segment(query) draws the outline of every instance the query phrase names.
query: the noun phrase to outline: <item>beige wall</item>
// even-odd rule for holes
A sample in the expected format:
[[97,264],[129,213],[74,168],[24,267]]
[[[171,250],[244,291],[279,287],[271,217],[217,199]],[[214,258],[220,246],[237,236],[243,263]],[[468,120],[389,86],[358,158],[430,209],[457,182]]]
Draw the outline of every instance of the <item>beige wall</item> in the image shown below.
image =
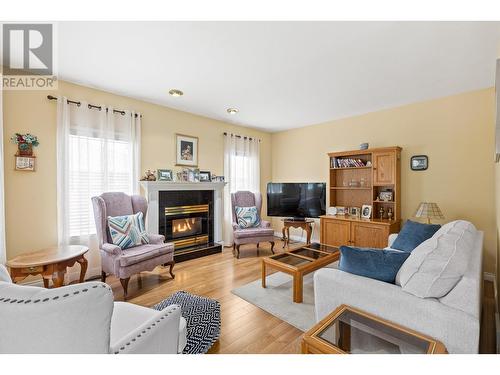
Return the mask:
[[[470,220],[480,229],[485,230],[485,271],[495,272],[497,245],[496,213],[500,216],[500,205],[495,209],[495,175],[492,161],[494,130],[494,92],[492,88],[405,106],[293,130],[270,134],[221,122],[133,99],[60,81],[59,91],[51,94],[143,112],[142,145],[142,169],[170,168],[174,166],[174,137],[176,132],[200,137],[199,168],[223,174],[223,131],[230,131],[261,138],[261,188],[264,193],[267,182],[327,181],[328,165],[327,152],[356,149],[360,142],[369,142],[372,147],[398,145],[402,147],[402,214],[404,219],[409,218],[420,201],[425,200],[438,202],[448,220],[463,218]],[[7,256],[11,258],[19,253],[54,245],[57,240],[56,209],[56,103],[46,100],[47,91],[6,91],[4,95],[5,181]],[[30,132],[39,136],[41,144],[36,150],[38,167],[36,173],[14,172],[13,166],[16,147],[8,140],[14,132]],[[429,170],[422,172],[412,172],[409,167],[409,157],[416,154],[429,155]],[[272,221],[276,231],[281,229],[281,223],[276,219]],[[314,236],[320,231],[317,224]]]
[[[271,134],[249,129],[125,97],[65,82],[59,82],[58,92],[32,91],[5,91],[3,99],[4,123],[6,220],[7,259],[9,259],[22,252],[40,249],[57,243],[56,200],[56,103],[47,99],[47,94],[66,96],[71,99],[88,101],[93,104],[104,104],[119,108],[131,109],[143,113],[142,126],[142,169],[173,168],[175,163],[175,132],[199,137],[199,169],[208,170],[219,175],[223,175],[223,131],[232,132],[261,138],[261,181],[264,192],[266,183],[271,180]],[[14,171],[14,156],[17,147],[8,140],[16,132],[29,132],[38,136],[41,144],[34,150],[38,160],[36,173]]]
[[[477,227],[485,232],[485,271],[495,272],[497,245],[494,188],[494,89],[487,89],[404,106],[279,133],[272,134],[272,174],[273,182],[328,181],[328,152],[356,149],[361,142],[369,142],[371,147],[381,147],[397,145],[402,147],[402,219],[410,218],[420,201],[433,201],[438,203],[448,221],[461,218],[472,221]],[[419,154],[429,155],[429,167],[427,171],[411,171],[409,165],[410,156]],[[273,220],[274,229],[279,230],[281,226],[278,220]],[[316,237],[320,229],[318,223],[315,230]]]

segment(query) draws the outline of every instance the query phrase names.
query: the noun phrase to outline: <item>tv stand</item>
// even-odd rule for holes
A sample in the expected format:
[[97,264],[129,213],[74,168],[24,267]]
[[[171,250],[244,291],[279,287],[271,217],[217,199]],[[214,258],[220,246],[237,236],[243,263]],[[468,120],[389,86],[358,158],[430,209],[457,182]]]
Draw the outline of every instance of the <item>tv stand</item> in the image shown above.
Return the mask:
[[308,219],[301,217],[288,217],[290,218],[285,218],[284,221],[291,221],[300,222],[304,222]]
[[301,228],[306,231],[307,241],[306,239],[306,244],[311,244],[312,226],[314,222],[312,219],[300,218],[298,220],[295,218],[286,218],[282,220],[284,224],[282,231],[283,237],[283,248],[288,245],[289,247],[290,231],[290,227],[297,228]]

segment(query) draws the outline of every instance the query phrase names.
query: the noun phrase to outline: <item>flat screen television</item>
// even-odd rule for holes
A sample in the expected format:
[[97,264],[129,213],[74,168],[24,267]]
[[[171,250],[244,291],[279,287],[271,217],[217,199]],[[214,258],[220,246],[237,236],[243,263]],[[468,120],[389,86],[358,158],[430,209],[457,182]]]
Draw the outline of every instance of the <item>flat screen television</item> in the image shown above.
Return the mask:
[[315,218],[325,214],[326,210],[326,183],[268,183],[267,188],[267,216],[271,216],[288,217],[296,219]]

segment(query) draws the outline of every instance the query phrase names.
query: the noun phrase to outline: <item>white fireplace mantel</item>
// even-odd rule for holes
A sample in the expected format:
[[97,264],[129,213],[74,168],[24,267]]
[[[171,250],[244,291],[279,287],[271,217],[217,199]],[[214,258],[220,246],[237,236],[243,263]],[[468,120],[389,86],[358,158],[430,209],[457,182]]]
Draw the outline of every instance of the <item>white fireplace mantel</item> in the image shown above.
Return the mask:
[[149,233],[159,234],[159,191],[166,191],[201,190],[210,190],[214,191],[214,242],[219,243],[223,242],[222,232],[224,211],[223,210],[223,190],[226,183],[222,182],[180,182],[158,181],[140,181],[141,186],[144,190],[146,198],[148,201],[148,208],[146,220],[146,226]]

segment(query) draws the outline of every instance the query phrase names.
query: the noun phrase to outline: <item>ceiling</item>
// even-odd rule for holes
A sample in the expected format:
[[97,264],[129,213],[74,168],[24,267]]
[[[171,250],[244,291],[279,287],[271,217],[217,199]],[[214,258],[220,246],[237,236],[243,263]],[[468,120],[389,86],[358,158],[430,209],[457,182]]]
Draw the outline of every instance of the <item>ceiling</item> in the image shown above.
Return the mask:
[[[493,86],[496,60],[500,50],[500,22],[215,22],[62,22],[58,24],[58,66],[60,79],[77,83],[220,120],[273,132],[309,125],[415,102]],[[177,98],[167,95],[170,88],[182,89],[184,96]],[[230,107],[239,108],[239,114],[229,115],[225,110]]]

